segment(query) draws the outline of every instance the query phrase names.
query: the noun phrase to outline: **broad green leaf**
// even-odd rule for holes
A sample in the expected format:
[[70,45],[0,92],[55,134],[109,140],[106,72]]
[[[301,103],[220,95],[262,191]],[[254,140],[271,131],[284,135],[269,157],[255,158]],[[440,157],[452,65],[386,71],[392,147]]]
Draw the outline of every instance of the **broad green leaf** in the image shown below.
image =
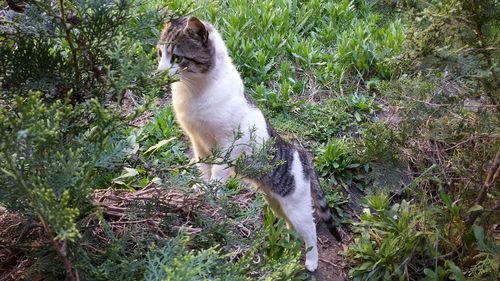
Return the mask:
[[438,277],[436,273],[432,270],[428,268],[425,268],[424,271],[424,273],[428,279],[429,280],[437,280]]
[[478,244],[479,248],[484,249],[488,248],[487,247],[484,241],[485,236],[483,227],[478,225],[473,225],[473,227],[474,237],[475,237]]
[[357,270],[362,271],[364,271],[373,266],[373,262],[369,261],[365,262],[358,267],[357,266]]
[[131,177],[137,176],[139,174],[137,170],[133,168],[124,167],[126,173],[121,175],[113,180],[113,182],[117,183],[118,181],[118,180]]
[[177,138],[173,137],[169,139],[165,139],[160,141],[156,144],[147,149],[144,153],[145,154],[152,153],[174,140]]
[[470,208],[469,207],[468,213],[476,211],[479,211],[485,209],[480,205],[477,204],[475,205]]
[[464,281],[466,280],[464,275],[460,268],[453,263],[453,262],[448,260],[447,262],[451,272],[450,279],[458,281]]
[[354,116],[357,121],[360,122],[362,120],[360,114],[356,111],[355,113],[354,111]]
[[439,193],[441,198],[447,207],[450,208],[452,204],[452,201],[448,194],[444,193],[446,192],[440,191]]

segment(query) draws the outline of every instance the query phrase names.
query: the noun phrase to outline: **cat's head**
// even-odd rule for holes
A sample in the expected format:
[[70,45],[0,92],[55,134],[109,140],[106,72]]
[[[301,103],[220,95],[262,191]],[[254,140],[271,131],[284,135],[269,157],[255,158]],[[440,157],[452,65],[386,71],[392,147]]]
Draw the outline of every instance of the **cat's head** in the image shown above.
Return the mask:
[[171,75],[178,73],[206,73],[213,67],[214,61],[214,47],[209,38],[212,27],[204,23],[195,17],[190,16],[170,21],[166,23],[160,37],[160,41],[158,47],[159,62],[158,67],[158,71],[163,71],[168,70]]

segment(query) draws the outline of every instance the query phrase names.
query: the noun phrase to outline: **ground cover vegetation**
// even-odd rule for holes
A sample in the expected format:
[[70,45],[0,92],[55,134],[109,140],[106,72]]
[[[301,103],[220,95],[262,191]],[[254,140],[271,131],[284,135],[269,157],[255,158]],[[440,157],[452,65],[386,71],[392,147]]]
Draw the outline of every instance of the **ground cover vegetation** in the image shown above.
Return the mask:
[[[498,78],[500,6],[497,0],[419,0],[251,1],[247,0],[191,1],[168,0],[6,1],[0,3],[0,280],[311,280],[301,265],[301,241],[265,207],[264,200],[235,177],[225,184],[203,184],[193,163],[189,162],[189,145],[176,122],[169,101],[169,85],[175,78],[153,74],[156,66],[156,46],[164,20],[191,13],[214,24],[222,34],[249,93],[279,132],[289,140],[297,140],[314,153],[319,178],[346,239],[341,266],[351,280],[498,280],[500,270],[499,201],[500,145],[499,138],[500,99]],[[199,183],[203,193],[193,193],[191,186]]]

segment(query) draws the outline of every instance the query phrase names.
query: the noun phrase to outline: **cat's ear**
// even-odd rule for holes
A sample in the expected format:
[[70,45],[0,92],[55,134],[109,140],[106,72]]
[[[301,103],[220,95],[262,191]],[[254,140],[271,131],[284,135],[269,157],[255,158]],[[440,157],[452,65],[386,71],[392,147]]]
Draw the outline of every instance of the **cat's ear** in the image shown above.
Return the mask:
[[204,43],[207,43],[208,39],[208,32],[205,26],[198,18],[191,16],[187,19],[186,27],[184,28],[184,32],[191,32],[198,35],[202,39]]

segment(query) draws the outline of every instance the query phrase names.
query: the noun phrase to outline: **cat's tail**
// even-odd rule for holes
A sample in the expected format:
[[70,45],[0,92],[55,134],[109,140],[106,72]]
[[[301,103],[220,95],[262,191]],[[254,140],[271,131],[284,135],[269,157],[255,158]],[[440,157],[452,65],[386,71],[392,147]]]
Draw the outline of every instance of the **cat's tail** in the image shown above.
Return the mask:
[[311,190],[315,196],[315,203],[317,212],[320,218],[324,221],[328,228],[330,232],[335,238],[339,243],[342,239],[342,238],[334,222],[324,191],[321,189],[318,177],[316,173],[312,167],[310,174]]

